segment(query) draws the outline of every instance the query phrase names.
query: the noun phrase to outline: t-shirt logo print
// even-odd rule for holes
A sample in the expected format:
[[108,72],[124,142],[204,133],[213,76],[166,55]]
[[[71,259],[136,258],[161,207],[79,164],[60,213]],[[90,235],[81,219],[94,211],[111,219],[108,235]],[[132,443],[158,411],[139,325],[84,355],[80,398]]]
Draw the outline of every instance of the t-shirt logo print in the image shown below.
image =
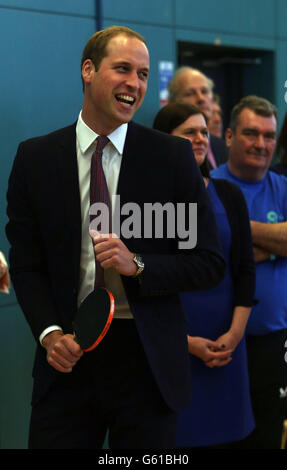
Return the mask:
[[269,211],[266,216],[267,222],[268,223],[278,223],[278,214],[274,211]]

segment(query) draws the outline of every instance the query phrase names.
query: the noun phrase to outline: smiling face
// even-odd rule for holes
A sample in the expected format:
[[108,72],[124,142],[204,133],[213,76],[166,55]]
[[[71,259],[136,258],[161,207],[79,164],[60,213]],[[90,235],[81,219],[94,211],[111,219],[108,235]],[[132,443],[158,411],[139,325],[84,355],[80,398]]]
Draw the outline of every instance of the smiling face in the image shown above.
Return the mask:
[[208,131],[207,127],[206,122],[202,114],[196,114],[191,116],[185,121],[171,132],[174,135],[188,139],[192,144],[192,146],[195,158],[199,167],[201,166],[205,159],[207,154],[209,140],[208,135]]
[[143,42],[134,37],[130,37],[120,34],[110,40],[107,46],[107,55],[103,58],[97,71],[89,58],[83,63],[82,70],[82,75],[85,86],[85,92],[82,116],[87,125],[93,129],[97,133],[107,135],[122,124],[130,121],[138,108],[141,106],[147,89],[147,85],[149,69],[149,56],[147,48]]
[[231,172],[240,178],[252,181],[258,181],[264,177],[270,165],[276,145],[276,134],[277,122],[274,115],[267,117],[259,115],[250,109],[244,107],[239,116],[237,125],[234,132],[228,128],[226,132],[226,142],[229,149],[229,156],[228,165]]

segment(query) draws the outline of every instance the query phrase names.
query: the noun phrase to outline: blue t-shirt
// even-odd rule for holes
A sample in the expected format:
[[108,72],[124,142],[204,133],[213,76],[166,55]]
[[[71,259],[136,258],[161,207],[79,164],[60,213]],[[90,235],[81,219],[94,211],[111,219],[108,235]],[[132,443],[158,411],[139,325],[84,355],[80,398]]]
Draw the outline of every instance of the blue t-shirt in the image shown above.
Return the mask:
[[[256,264],[256,286],[255,297],[258,301],[257,305],[253,307],[246,330],[248,334],[259,335],[266,334],[272,331],[280,330],[287,327],[287,257],[275,257],[275,259]],[[227,162],[216,169],[211,171],[211,177],[226,179],[236,184],[241,188],[246,200],[251,220],[267,223],[275,223],[287,221],[287,178],[270,171],[268,171],[262,180],[255,182],[247,181],[236,177],[229,170]]]

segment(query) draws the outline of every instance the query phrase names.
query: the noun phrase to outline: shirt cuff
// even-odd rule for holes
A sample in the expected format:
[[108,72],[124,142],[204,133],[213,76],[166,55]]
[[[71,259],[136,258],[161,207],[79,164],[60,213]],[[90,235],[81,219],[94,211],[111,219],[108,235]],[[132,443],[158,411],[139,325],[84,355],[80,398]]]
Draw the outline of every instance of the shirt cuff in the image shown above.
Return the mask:
[[54,331],[58,330],[59,331],[63,331],[61,327],[57,325],[52,325],[44,330],[41,334],[39,338],[39,342],[43,347],[42,342],[45,336],[51,332]]

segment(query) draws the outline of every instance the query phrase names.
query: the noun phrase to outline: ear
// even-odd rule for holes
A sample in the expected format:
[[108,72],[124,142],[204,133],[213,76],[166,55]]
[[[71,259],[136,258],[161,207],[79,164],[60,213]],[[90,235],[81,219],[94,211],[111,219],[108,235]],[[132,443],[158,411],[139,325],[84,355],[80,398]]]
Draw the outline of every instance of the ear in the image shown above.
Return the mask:
[[233,133],[231,129],[229,128],[227,128],[225,132],[225,139],[227,147],[231,147],[232,140],[233,136]]
[[94,64],[93,63],[91,59],[86,59],[82,66],[82,76],[83,82],[87,84],[91,82],[94,76],[95,70]]

